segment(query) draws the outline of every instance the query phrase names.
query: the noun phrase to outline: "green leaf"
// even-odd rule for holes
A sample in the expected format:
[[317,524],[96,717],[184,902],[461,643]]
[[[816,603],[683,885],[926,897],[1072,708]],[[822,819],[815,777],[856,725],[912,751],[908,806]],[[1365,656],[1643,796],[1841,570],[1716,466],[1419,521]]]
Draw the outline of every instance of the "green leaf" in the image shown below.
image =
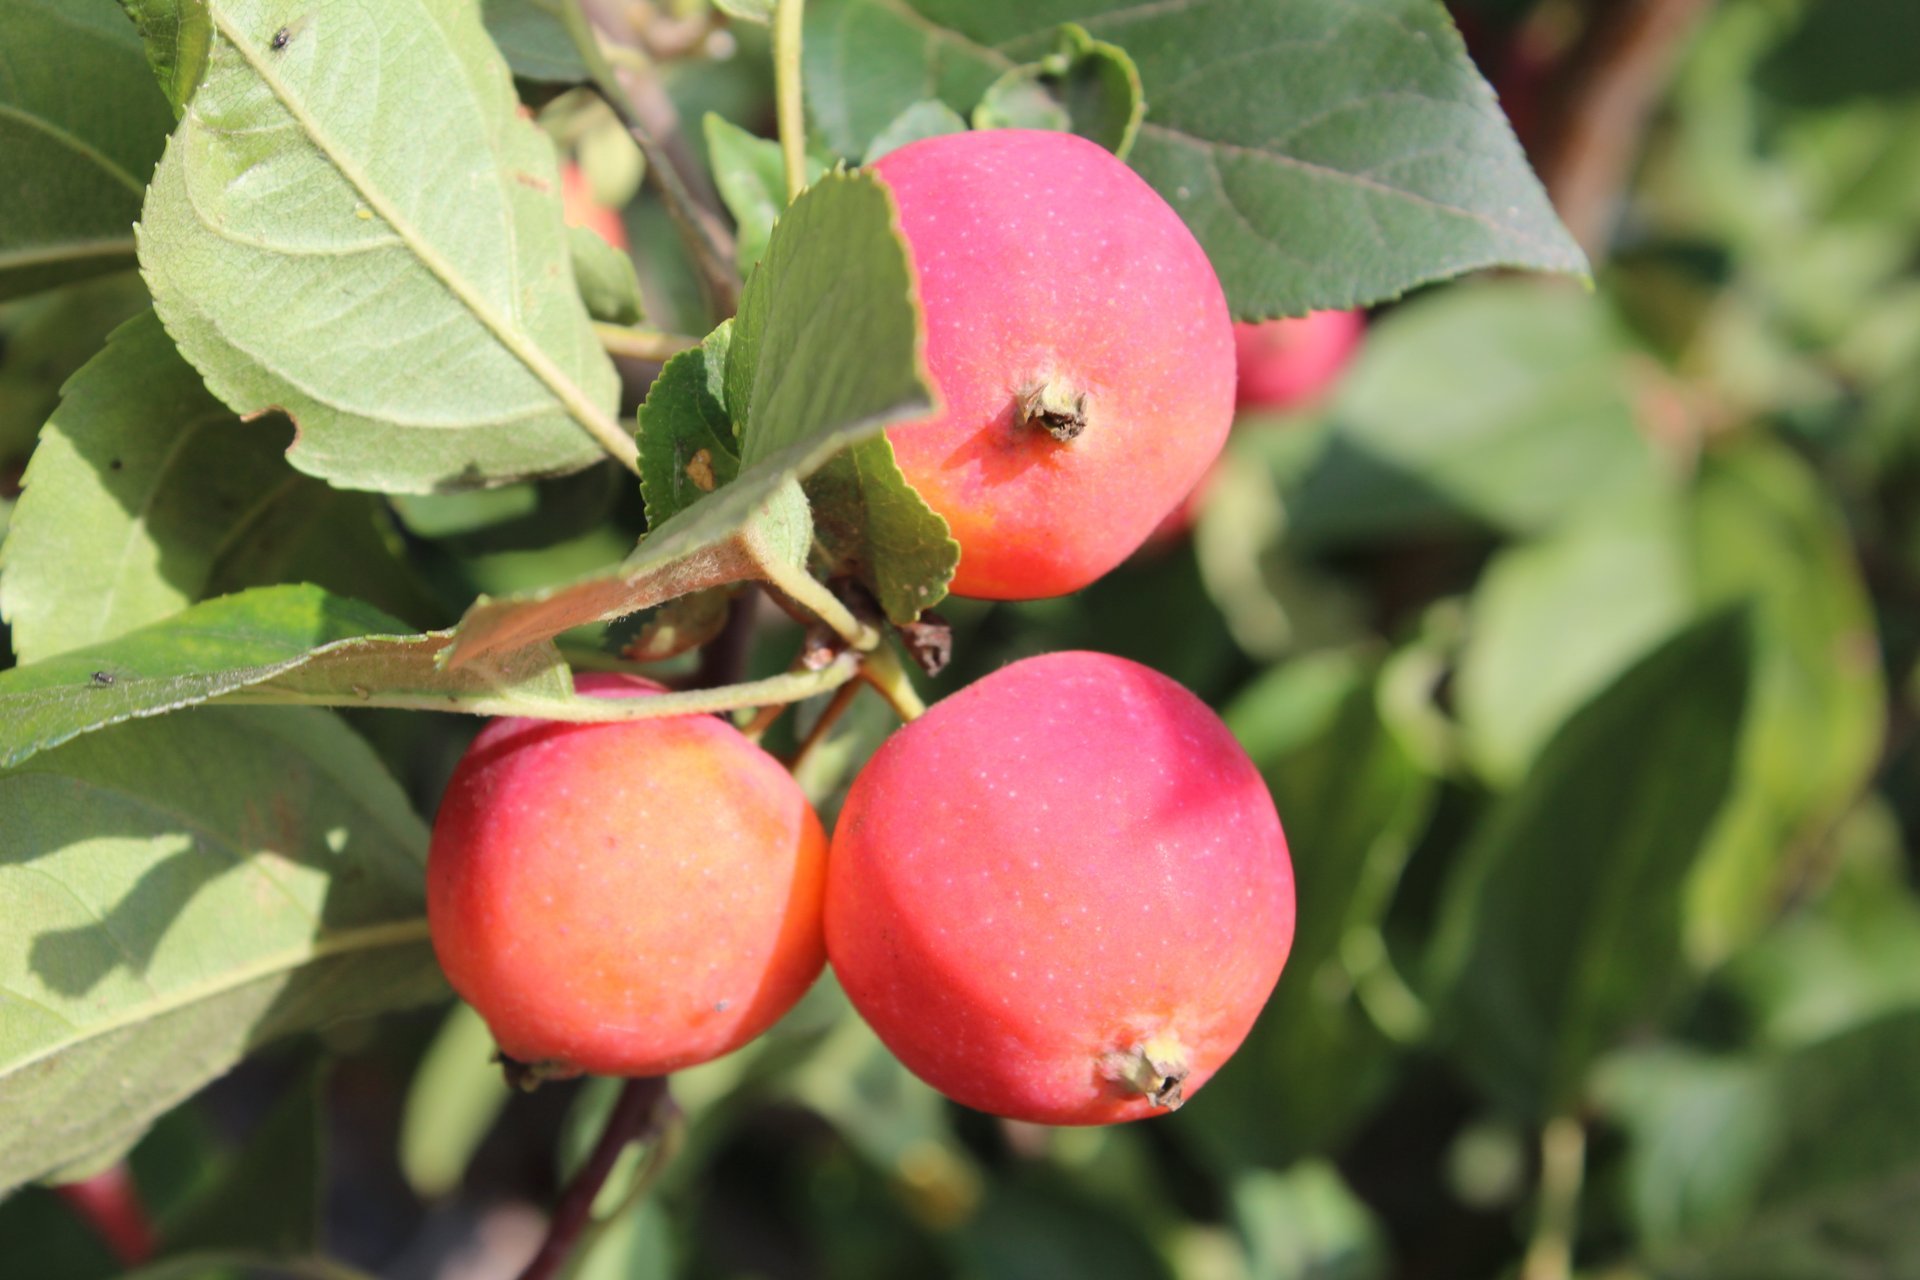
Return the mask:
[[436,1200],[458,1188],[472,1157],[513,1093],[495,1057],[495,1042],[484,1021],[469,1005],[455,1002],[416,1069],[408,1089],[399,1136],[399,1162],[409,1185],[423,1200]]
[[314,1257],[287,1259],[278,1259],[255,1253],[222,1250],[187,1254],[159,1262],[125,1274],[120,1280],[376,1280],[371,1275],[332,1260]]
[[1920,903],[1908,884],[1906,842],[1896,814],[1885,800],[1872,796],[1845,818],[1823,851],[1823,862],[1832,859],[1830,876],[1815,900],[1797,902],[1797,909],[1731,958],[1724,972],[1727,985],[1741,999],[1756,1042],[1770,1046],[1795,1046],[1821,1039],[1897,1009],[1920,1008]]
[[1747,698],[1749,637],[1746,617],[1738,612],[1715,616],[1686,630],[1631,668],[1574,716],[1547,746],[1525,781],[1483,821],[1448,886],[1434,952],[1444,1005],[1443,1036],[1457,1057],[1495,1097],[1536,1117],[1560,1114],[1579,1098],[1591,1060],[1635,1022],[1662,1013],[1682,974],[1682,889],[1731,786],[1737,737]]
[[641,293],[634,265],[628,254],[612,246],[596,232],[583,227],[568,227],[568,243],[575,285],[590,316],[597,320],[624,325],[637,325],[643,317]]
[[131,719],[153,716],[246,689],[273,700],[493,709],[488,700],[506,696],[535,703],[572,701],[571,681],[551,646],[532,646],[495,663],[470,664],[457,671],[441,669],[440,661],[452,642],[449,633],[408,634],[406,626],[365,605],[302,584],[262,588],[202,603],[118,638],[0,673],[0,768],[86,733]]
[[1583,274],[1585,258],[1554,215],[1486,84],[1479,78],[1442,6],[1430,0],[1386,0],[1359,6],[1343,0],[1195,0],[1153,6],[1118,0],[977,3],[973,0],[815,0],[806,13],[806,85],[815,122],[838,153],[856,157],[909,104],[932,95],[966,112],[998,77],[1046,53],[1059,23],[1076,22],[1094,38],[1124,48],[1136,63],[1148,110],[1129,160],[1192,226],[1214,263],[1236,316],[1247,319],[1366,304],[1398,296],[1417,285],[1490,265]]
[[1504,532],[1537,533],[1579,512],[1639,498],[1663,481],[1650,446],[1635,424],[1624,342],[1601,302],[1575,292],[1527,281],[1504,281],[1440,291],[1404,306],[1370,329],[1364,349],[1343,378],[1331,409],[1333,426],[1323,455],[1298,483],[1287,511],[1293,535],[1314,543],[1339,543],[1474,521]]
[[578,470],[602,456],[583,422],[610,429],[618,385],[572,283],[552,145],[518,110],[511,83],[472,6],[398,0],[373,8],[295,0],[210,0],[215,35],[206,76],[156,172],[141,219],[140,256],[161,320],[216,395],[243,416],[281,408],[301,426],[289,456],[296,467],[346,487],[418,492]]
[[1757,445],[1714,455],[1703,472],[1694,505],[1691,538],[1696,587],[1706,606],[1752,601],[1755,621],[1755,688],[1739,751],[1736,794],[1718,826],[1689,891],[1689,943],[1697,958],[1708,961],[1724,956],[1762,928],[1801,871],[1799,859],[1866,787],[1880,758],[1887,699],[1873,613],[1845,521],[1808,467],[1783,446]]
[[675,1274],[672,1222],[657,1200],[647,1199],[619,1216],[593,1235],[579,1252],[567,1280],[672,1280]]
[[[869,175],[837,175],[817,182],[780,222],[761,268],[748,282],[727,354],[726,403],[740,427],[743,462],[750,465],[831,425],[903,418],[909,404],[931,404],[913,277],[904,253],[867,252],[865,276],[851,279],[817,242],[837,236],[845,246],[901,244],[890,195]],[[829,571],[852,573],[868,584],[894,621],[908,623],[943,597],[960,555],[943,519],[907,484],[883,435],[860,440],[808,477],[807,491]],[[903,323],[891,331],[870,322],[863,326],[864,350],[829,332],[802,308],[807,298],[849,288],[868,290]]]
[[295,1255],[316,1253],[321,1243],[323,1204],[326,1190],[325,1093],[327,1074],[322,1063],[308,1064],[207,1186],[176,1214],[169,1215],[164,1232],[168,1251],[252,1248],[270,1254]]
[[880,436],[856,443],[809,477],[804,486],[813,510],[817,546],[816,571],[826,576],[852,575],[869,588],[891,621],[906,626],[943,599],[961,556],[959,544],[951,537],[947,521],[928,506],[899,470],[890,441]]
[[212,708],[94,734],[0,776],[0,899],[8,904],[0,939],[0,1128],[0,1189],[125,1149],[154,1118],[224,1072],[255,1046],[283,1034],[419,1002],[444,990],[428,945],[420,883],[427,832],[371,751],[336,718],[313,711]]
[[[773,226],[787,203],[783,160],[778,142],[752,134],[711,111],[704,117],[703,126],[716,187],[736,225],[736,262],[744,277],[764,256]],[[816,181],[827,169],[817,158],[808,157],[808,183]]]
[[968,131],[968,122],[952,108],[937,99],[916,101],[907,107],[872,139],[861,158],[861,165],[869,165],[886,154],[910,143],[932,137]]
[[567,0],[481,0],[487,30],[517,78],[541,84],[575,84],[588,82],[592,77],[559,13]]
[[726,354],[725,404],[739,427],[742,463],[749,466],[843,430],[876,427],[931,410],[933,394],[924,364],[924,334],[914,277],[890,193],[872,174],[841,174],[821,178],[786,211],[769,243],[765,259],[747,282]]
[[1567,717],[1659,641],[1695,615],[1695,593],[1690,578],[1682,509],[1665,494],[1652,500],[1608,506],[1534,541],[1504,550],[1493,559],[1474,590],[1456,687],[1464,746],[1477,771],[1502,788],[1517,783],[1544,744]]
[[1634,1147],[1628,1167],[1630,1200],[1661,1275],[1697,1280],[1817,1280],[1849,1274],[1909,1275],[1920,1254],[1920,1096],[1911,1086],[1912,1064],[1920,1053],[1920,1011],[1908,1010],[1786,1054],[1752,1059],[1714,1059],[1668,1052],[1639,1054],[1613,1067],[1603,1079],[1602,1099],[1623,1118]]
[[4,346],[0,346],[0,467],[27,458],[43,425],[58,406],[63,386],[86,362],[96,356],[113,330],[149,306],[148,296],[136,274],[129,272],[60,289],[5,307]]
[[1124,50],[1112,44],[1092,39],[1082,27],[1065,23],[1054,33],[1055,48],[1037,61],[1010,70],[989,86],[971,115],[974,128],[1035,128],[1074,132],[1093,141],[1124,159],[1131,149],[1145,111],[1138,68]]
[[770,22],[775,0],[715,0],[716,7],[733,18],[763,24]]
[[1321,423],[1298,418],[1242,415],[1209,479],[1193,533],[1193,549],[1207,593],[1238,645],[1250,655],[1263,660],[1350,643],[1368,634],[1367,603],[1355,590],[1312,562],[1290,533],[1288,496],[1317,455],[1326,434]]
[[272,579],[322,527],[337,546],[349,523],[329,515],[358,508],[367,533],[356,540],[363,554],[333,576],[365,580],[377,572],[379,549],[365,545],[373,527],[363,499],[337,494],[289,469],[280,452],[287,439],[268,423],[244,424],[208,393],[149,310],[119,329],[71,383],[40,439],[6,546],[0,548],[0,602],[13,629],[13,650],[27,663],[109,639],[166,617],[203,596],[217,572],[238,586]]
[[725,363],[732,322],[722,325],[698,348],[677,354],[664,365],[639,411],[640,480],[649,526],[656,529],[715,489],[732,481],[739,472],[738,444],[733,423],[723,405]]
[[929,413],[933,401],[922,358],[923,332],[909,260],[896,226],[891,197],[871,175],[834,175],[821,179],[786,211],[746,289],[727,347],[723,402],[740,432],[741,468],[736,479],[674,514],[650,533],[617,572],[599,574],[556,588],[476,603],[460,623],[451,662],[522,648],[576,626],[620,617],[698,590],[766,575],[770,565],[803,566],[812,545],[812,520],[796,480],[811,474],[848,446],[878,435],[891,423]]
[[1920,97],[1920,71],[1907,53],[1920,39],[1920,13],[1903,0],[1853,0],[1844,4],[1827,3],[1806,5],[1789,37],[1773,48],[1759,70],[1758,84],[1786,102],[1802,106],[1829,107],[1872,97]]
[[8,195],[0,205],[0,300],[134,265],[133,223],[139,215],[142,195],[173,120],[145,67],[140,40],[112,0],[0,0],[0,29],[7,34],[0,48],[0,172],[7,175]]
[[1387,1082],[1392,1046],[1360,1004],[1359,986],[1382,986],[1377,972],[1354,970],[1347,957],[1381,953],[1380,926],[1399,874],[1431,805],[1433,788],[1380,720],[1372,667],[1352,652],[1327,652],[1278,666],[1235,698],[1224,716],[1270,786],[1287,834],[1301,908],[1286,971],[1247,1040],[1208,1086],[1201,1102],[1165,1122],[1191,1135],[1223,1164],[1283,1166],[1334,1143],[1363,1115]]
[[1259,1169],[1233,1179],[1231,1199],[1235,1221],[1247,1242],[1251,1275],[1299,1280],[1379,1280],[1391,1273],[1389,1244],[1381,1222],[1347,1184],[1336,1168],[1322,1161],[1305,1161],[1281,1174]]
[[763,260],[746,284],[727,351],[725,404],[738,425],[743,465],[749,466],[835,431],[891,422],[930,410],[932,393],[924,365],[924,336],[914,277],[890,192],[870,173],[828,175],[812,185],[781,217]]
[[140,36],[145,49],[146,58],[177,118],[182,116],[206,68],[212,39],[212,22],[207,0],[118,0]]

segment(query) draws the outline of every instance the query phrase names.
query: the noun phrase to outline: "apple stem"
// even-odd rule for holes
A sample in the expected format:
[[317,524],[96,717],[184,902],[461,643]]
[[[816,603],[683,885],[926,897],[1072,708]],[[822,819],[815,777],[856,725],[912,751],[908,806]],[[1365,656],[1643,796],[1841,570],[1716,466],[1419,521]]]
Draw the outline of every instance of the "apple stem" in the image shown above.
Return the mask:
[[556,1207],[540,1249],[519,1276],[519,1280],[550,1280],[561,1273],[583,1234],[592,1225],[592,1209],[601,1189],[626,1146],[657,1138],[671,1106],[665,1077],[646,1077],[625,1082],[595,1146],[570,1183]]
[[904,722],[910,722],[925,714],[927,708],[914,686],[911,677],[890,645],[883,645],[864,655],[859,674],[881,694]]

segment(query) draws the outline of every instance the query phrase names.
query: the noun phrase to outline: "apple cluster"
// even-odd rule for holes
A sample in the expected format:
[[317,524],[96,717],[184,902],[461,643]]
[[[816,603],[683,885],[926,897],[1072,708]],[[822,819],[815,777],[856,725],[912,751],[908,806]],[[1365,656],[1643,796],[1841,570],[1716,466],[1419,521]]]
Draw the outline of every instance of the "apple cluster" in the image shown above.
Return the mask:
[[[793,1006],[829,962],[852,1005],[907,1068],[957,1102],[1003,1116],[1051,1124],[1107,1124],[1174,1108],[1203,1084],[1240,1045],[1278,979],[1294,934],[1294,884],[1282,825],[1259,773],[1217,715],[1173,680],[1119,657],[1070,651],[1016,661],[940,702],[887,740],[856,776],[830,837],[783,765],[722,718],[698,715],[581,725],[508,718],[488,724],[457,767],[437,816],[427,873],[435,950],[454,988],[483,1015],[503,1053],[531,1075],[659,1075],[709,1060],[751,1041]],[[887,432],[904,476],[948,524],[961,549],[954,593],[989,599],[1043,598],[1081,589],[1121,563],[1196,491],[1222,449],[1239,401],[1294,401],[1325,383],[1358,338],[1355,313],[1237,331],[1210,262],[1174,209],[1110,152],[1070,134],[1001,129],[922,139],[877,160],[914,263],[937,410]],[[649,697],[659,688],[635,677],[590,675],[576,683],[590,697]],[[1292,375],[1261,365],[1275,351],[1318,372]]]

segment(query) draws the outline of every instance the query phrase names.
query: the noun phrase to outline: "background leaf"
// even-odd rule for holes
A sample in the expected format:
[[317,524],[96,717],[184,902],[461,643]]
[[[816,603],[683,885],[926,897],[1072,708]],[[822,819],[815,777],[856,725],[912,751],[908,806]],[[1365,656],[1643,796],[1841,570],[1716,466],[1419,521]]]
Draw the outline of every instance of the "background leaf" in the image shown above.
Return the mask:
[[166,103],[145,68],[140,40],[112,0],[0,0],[0,125],[0,172],[8,175],[8,196],[0,205],[0,300],[134,265],[133,227],[146,183],[172,124]]
[[467,1004],[457,1001],[449,1010],[409,1085],[399,1137],[399,1160],[409,1186],[423,1199],[438,1199],[457,1188],[476,1150],[513,1094],[497,1061],[494,1040],[483,1019]]
[[1636,1019],[1657,1015],[1671,998],[1682,966],[1681,889],[1730,787],[1735,750],[1728,728],[1739,724],[1747,695],[1749,638],[1745,616],[1732,612],[1696,624],[1653,652],[1586,705],[1549,744],[1523,784],[1486,818],[1450,886],[1436,947],[1446,998],[1443,1035],[1455,1054],[1496,1097],[1536,1118],[1558,1114],[1578,1098],[1591,1060]]
[[1844,521],[1806,466],[1780,447],[1752,446],[1715,455],[1703,474],[1689,532],[1697,589],[1706,605],[1751,600],[1755,619],[1755,689],[1740,743],[1738,787],[1689,890],[1689,940],[1699,959],[1711,962],[1755,935],[1787,893],[1804,858],[1868,782],[1880,757],[1887,701],[1869,604]]
[[1518,781],[1560,724],[1615,676],[1697,612],[1681,504],[1668,495],[1656,495],[1642,501],[1617,503],[1553,530],[1541,538],[1503,550],[1492,560],[1475,587],[1456,687],[1463,740],[1471,760],[1484,777],[1505,788]]
[[[716,187],[736,225],[736,262],[744,277],[764,256],[774,224],[787,204],[783,162],[778,142],[752,134],[711,111],[704,119],[703,130]],[[810,155],[807,166],[808,182],[816,181],[826,170],[826,166]]]
[[967,131],[969,123],[951,107],[935,98],[913,102],[876,135],[868,145],[861,159],[862,165],[869,165],[882,156],[909,143],[931,137]]
[[908,105],[931,94],[966,113],[996,78],[1044,53],[1054,28],[1067,21],[1126,51],[1137,65],[1148,111],[1129,159],[1194,229],[1216,267],[1236,316],[1248,319],[1379,302],[1426,282],[1493,265],[1582,273],[1586,261],[1556,218],[1444,10],[1432,0],[1390,0],[1358,7],[1340,0],[1195,0],[1146,7],[1127,0],[1050,0],[1044,3],[974,3],[970,0],[824,0],[809,7],[805,43],[809,100],[815,121],[835,151],[854,158]]
[[[297,467],[347,487],[417,492],[577,470],[602,456],[579,422],[613,413],[617,382],[573,286],[551,144],[518,113],[506,71],[471,7],[401,0],[374,10],[339,5],[316,12],[299,0],[210,0],[215,37],[205,78],[155,174],[141,219],[141,263],[166,328],[220,399],[243,415],[282,408],[301,426],[289,456]],[[387,39],[387,25],[435,33],[430,39]]]
[[613,247],[595,231],[582,227],[568,227],[568,244],[575,285],[590,316],[597,320],[623,325],[636,325],[642,320],[643,310],[640,288],[632,259],[624,252]]
[[177,119],[183,113],[205,70],[212,40],[212,24],[208,0],[118,0],[132,21],[144,46],[147,60]]
[[1632,1167],[1634,1200],[1664,1276],[1721,1280],[1805,1280],[1854,1273],[1905,1275],[1920,1259],[1915,1210],[1919,1206],[1920,1094],[1911,1087],[1909,1065],[1920,1048],[1920,1011],[1897,1013],[1786,1054],[1744,1061],[1645,1053],[1619,1065],[1606,1093],[1644,1145]]
[[[1090,38],[1083,28],[1067,23],[1054,33],[1055,48],[1034,62],[1006,72],[985,90],[971,117],[975,128],[1041,128],[1075,132],[1126,159],[1144,114],[1139,73],[1132,59],[1120,47]],[[875,144],[868,145],[871,158]]]
[[207,709],[94,734],[0,776],[0,805],[12,816],[0,833],[0,894],[8,904],[0,940],[0,1118],[11,1138],[0,1152],[0,1187],[7,1188],[84,1159],[104,1159],[128,1146],[153,1118],[227,1069],[251,1048],[277,1035],[417,1002],[443,989],[426,942],[420,883],[426,830],[366,746],[329,715],[296,709]]
[[1207,1087],[1207,1105],[1184,1109],[1169,1124],[1194,1136],[1217,1160],[1279,1168],[1306,1154],[1332,1148],[1389,1082],[1392,1044],[1363,1009],[1355,988],[1378,975],[1355,972],[1347,962],[1362,943],[1378,951],[1384,916],[1403,865],[1431,804],[1433,788],[1386,729],[1375,705],[1374,670],[1353,652],[1328,652],[1280,667],[1245,689],[1226,710],[1226,718],[1271,788],[1289,841],[1301,909],[1286,971],[1247,1041]]
[[1661,481],[1650,446],[1637,429],[1627,386],[1623,337],[1600,303],[1578,293],[1525,281],[1503,281],[1456,288],[1414,301],[1370,328],[1365,348],[1344,377],[1328,413],[1332,424],[1323,451],[1289,496],[1288,527],[1298,539],[1321,545],[1456,526],[1465,521],[1512,533],[1536,532],[1574,514],[1639,496]]
[[543,84],[575,84],[588,82],[592,77],[559,13],[566,0],[481,0],[488,34],[499,48],[516,77]]

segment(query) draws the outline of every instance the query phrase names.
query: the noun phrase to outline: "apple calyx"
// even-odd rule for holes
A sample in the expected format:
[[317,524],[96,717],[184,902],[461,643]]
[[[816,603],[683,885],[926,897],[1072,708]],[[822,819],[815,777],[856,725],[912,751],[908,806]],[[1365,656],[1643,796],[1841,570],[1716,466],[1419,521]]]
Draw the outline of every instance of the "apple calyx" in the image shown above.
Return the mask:
[[1169,1111],[1178,1110],[1184,1101],[1184,1083],[1190,1073],[1187,1053],[1177,1038],[1170,1035],[1164,1035],[1137,1042],[1122,1050],[1109,1050],[1101,1055],[1099,1069],[1104,1077],[1149,1099],[1152,1103]]
[[1056,376],[1050,376],[1027,384],[1018,395],[1019,425],[1037,427],[1044,430],[1056,441],[1064,444],[1078,437],[1087,425],[1087,395]]

